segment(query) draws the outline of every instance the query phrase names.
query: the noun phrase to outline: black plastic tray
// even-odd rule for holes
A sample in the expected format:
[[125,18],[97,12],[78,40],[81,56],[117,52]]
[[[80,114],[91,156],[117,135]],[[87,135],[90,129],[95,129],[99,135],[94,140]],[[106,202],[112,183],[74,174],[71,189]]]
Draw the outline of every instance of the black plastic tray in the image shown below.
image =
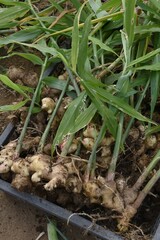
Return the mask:
[[[79,228],[79,230],[87,232],[101,240],[125,240],[123,237],[119,236],[111,231],[104,228],[96,224],[93,225],[91,221],[87,220],[81,216],[75,215],[71,212],[57,205],[39,197],[28,193],[22,192],[20,192],[15,189],[11,187],[11,184],[1,179],[0,180],[0,190],[1,190],[10,195],[11,195],[16,198],[30,204],[35,207],[43,211],[48,214],[48,215],[53,216],[60,220],[62,220],[69,225],[75,226]],[[160,240],[160,218],[158,218],[154,228],[154,232],[152,240]]]
[[5,181],[0,179],[0,189],[8,194],[13,196],[20,200],[21,200],[30,204],[33,206],[42,210],[46,213],[55,217],[62,220],[70,225],[70,224],[77,227],[82,230],[86,231],[96,237],[103,240],[121,240],[125,239],[121,237],[112,232],[112,231],[104,229],[104,228],[96,224],[93,225],[91,221],[84,219],[84,218],[77,215],[71,214],[73,213],[57,205],[39,197],[23,192],[20,192],[13,188],[11,186],[8,182]]

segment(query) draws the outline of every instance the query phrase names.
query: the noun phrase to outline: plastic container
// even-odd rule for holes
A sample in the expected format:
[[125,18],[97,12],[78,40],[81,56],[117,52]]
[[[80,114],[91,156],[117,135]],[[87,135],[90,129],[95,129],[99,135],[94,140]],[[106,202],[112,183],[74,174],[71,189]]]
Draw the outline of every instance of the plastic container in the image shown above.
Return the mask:
[[85,219],[84,218],[77,215],[71,214],[73,213],[55,204],[41,198],[24,192],[20,192],[15,189],[11,187],[11,185],[5,181],[0,179],[0,189],[8,194],[13,196],[18,199],[30,204],[35,207],[40,209],[48,214],[53,216],[64,221],[64,222],[72,225],[77,227],[81,230],[84,230],[91,234],[99,239],[106,240],[121,240],[125,239],[121,237],[112,232],[112,231],[104,229],[104,228],[96,224],[93,225],[92,222]]

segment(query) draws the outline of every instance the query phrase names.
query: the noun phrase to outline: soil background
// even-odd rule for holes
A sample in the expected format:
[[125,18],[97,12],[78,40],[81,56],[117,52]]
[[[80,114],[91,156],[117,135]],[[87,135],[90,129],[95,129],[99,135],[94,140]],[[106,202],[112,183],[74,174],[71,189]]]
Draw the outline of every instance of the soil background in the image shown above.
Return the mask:
[[[16,199],[0,191],[0,240],[48,240],[47,233],[47,224],[48,222],[47,215],[30,205],[22,201]],[[65,223],[58,221],[58,229],[66,236],[68,240],[83,240],[81,239],[90,240],[99,240],[91,236],[84,235],[84,234],[81,230],[67,226]]]

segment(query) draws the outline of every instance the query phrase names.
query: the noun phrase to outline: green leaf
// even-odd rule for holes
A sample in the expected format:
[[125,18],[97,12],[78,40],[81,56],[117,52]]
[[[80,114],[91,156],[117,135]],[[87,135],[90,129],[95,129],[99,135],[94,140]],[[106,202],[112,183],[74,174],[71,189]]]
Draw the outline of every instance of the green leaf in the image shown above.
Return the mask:
[[104,10],[108,11],[116,9],[120,7],[121,5],[121,0],[109,0],[111,1],[107,1],[100,7],[99,12],[100,10]]
[[117,54],[117,53],[113,51],[110,47],[105,44],[100,40],[94,37],[89,36],[89,40],[90,40],[95,44],[99,46],[100,48],[105,50],[106,51],[114,53],[116,56]]
[[82,92],[75,100],[70,103],[61,121],[58,129],[56,133],[56,135],[53,141],[52,148],[52,152],[54,152],[56,145],[58,145],[66,135],[70,134],[70,130],[74,127],[75,127],[75,121],[79,114],[83,111],[85,103],[86,93],[84,92]]
[[134,65],[145,61],[148,60],[159,53],[160,53],[160,48],[156,48],[158,49],[152,51],[145,55],[136,59],[129,63],[128,68],[129,68]]
[[28,99],[29,98],[27,94],[16,84],[11,81],[7,76],[0,74],[0,79],[3,83],[4,84],[15,91],[19,93],[23,96]]
[[159,0],[150,0],[150,4],[151,3],[155,6],[157,10],[160,10],[160,4]]
[[0,57],[0,59],[10,58],[11,57],[17,55],[22,57],[32,62],[33,64],[42,65],[43,63],[42,59],[36,55],[35,54],[27,53],[14,52],[10,54],[9,55]]
[[11,7],[1,9],[0,20],[0,26],[1,30],[3,28],[8,28],[8,23],[13,22],[15,22],[17,18],[24,16],[29,10],[29,8],[28,4],[22,4],[24,5],[19,5]]
[[160,125],[157,126],[151,127],[150,126],[147,130],[146,128],[145,135],[147,136],[155,133],[160,132]]
[[115,107],[121,111],[131,116],[132,117],[137,119],[141,121],[152,122],[150,123],[156,124],[138,112],[132,107],[128,104],[121,98],[113,95],[108,92],[107,90],[100,88],[94,87],[93,89],[91,81],[88,81],[84,84],[87,84],[89,89],[95,94],[97,95],[97,99],[98,97],[101,101],[106,102],[111,105]]
[[16,5],[23,6],[27,7],[28,4],[22,2],[16,1],[10,0],[12,1],[8,0],[0,0],[0,4],[3,4],[8,6],[11,5],[18,6]]
[[59,57],[64,63],[65,64],[68,66],[68,62],[64,53],[63,55],[63,52],[58,50],[53,47],[50,47],[39,44],[31,44],[23,43],[19,43],[19,44],[30,47],[31,48],[37,49],[38,50],[44,54],[45,55],[47,54],[45,53],[50,54],[56,58],[57,56],[57,58]]
[[[45,78],[44,77],[43,81],[45,84],[51,88],[60,89],[58,90],[63,90],[66,84],[66,81],[62,80],[60,80],[52,76],[50,76]],[[70,91],[74,90],[74,88],[70,85],[69,85],[67,90]]]
[[89,0],[89,3],[92,9],[96,15],[98,17],[102,17],[107,15],[106,11],[100,10],[101,5],[102,7],[102,2],[100,0],[96,0],[92,1],[94,0]]
[[73,127],[74,128],[71,128],[70,132],[71,134],[74,133],[78,132],[80,130],[86,126],[87,126],[94,116],[97,110],[98,109],[96,109],[94,104],[91,104],[91,105],[78,115],[78,116],[75,121],[75,123]]
[[158,16],[159,17],[158,11],[156,11],[157,9],[156,10],[152,8],[147,4],[149,3],[145,4],[141,1],[143,0],[137,0],[137,4],[143,11],[144,9],[144,12],[152,13],[152,14],[156,15],[156,18]]
[[58,240],[57,232],[55,227],[53,223],[51,222],[50,221],[47,225],[48,240]]
[[15,111],[19,109],[25,105],[29,100],[27,99],[18,103],[17,104],[9,105],[0,106],[0,112]]
[[149,32],[150,33],[156,32],[160,32],[160,30],[159,25],[157,25],[153,24],[155,25],[151,24],[153,25],[148,25],[136,26],[134,30],[135,34],[144,34]]
[[128,39],[128,43],[129,47],[132,45],[134,38],[134,33],[135,17],[135,6],[136,0],[122,0],[123,7],[124,11],[124,29],[127,35]]
[[21,43],[19,42],[26,42],[32,40],[33,40],[43,32],[44,31],[40,30],[37,26],[35,28],[35,26],[33,27],[29,27],[26,29],[21,30],[15,33],[11,34],[6,37],[0,39],[0,45],[13,43],[17,42]]
[[15,52],[17,53],[13,53],[13,55],[17,55],[22,57],[30,61],[34,64],[41,65],[43,64],[43,62],[41,58],[34,54],[28,53],[21,53]]
[[148,65],[145,65],[140,67],[134,68],[137,70],[145,70],[156,71],[160,71],[160,62],[156,62],[156,63]]
[[[109,131],[113,136],[114,137],[116,137],[117,125],[118,127],[116,117],[115,118],[114,114],[111,109],[108,108],[101,100],[98,96],[96,92],[97,91],[91,90],[95,88],[96,88],[95,82],[92,83],[92,88],[89,84],[89,82],[90,81],[81,79],[81,82],[85,88],[88,96],[89,96],[96,108],[102,117],[102,118],[106,123],[106,125]],[[99,86],[98,87],[99,89]]]
[[81,13],[85,3],[79,8],[79,9],[76,15],[74,20],[74,24],[72,32],[72,41],[71,56],[71,61],[73,70],[76,71],[77,65],[78,56],[79,50],[79,22]]
[[82,75],[84,71],[85,67],[85,65],[88,55],[88,38],[91,28],[91,16],[93,15],[89,15],[85,22],[82,35],[82,39],[80,43],[80,49],[78,57],[78,71],[80,75]]

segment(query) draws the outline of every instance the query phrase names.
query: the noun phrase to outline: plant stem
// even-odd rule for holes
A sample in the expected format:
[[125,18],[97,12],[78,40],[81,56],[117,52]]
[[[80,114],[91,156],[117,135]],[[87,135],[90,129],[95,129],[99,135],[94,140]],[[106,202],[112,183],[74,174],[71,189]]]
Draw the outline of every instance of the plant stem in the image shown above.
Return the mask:
[[41,72],[37,86],[32,98],[32,99],[29,109],[24,125],[20,135],[19,138],[16,150],[16,154],[17,156],[19,155],[21,150],[22,144],[26,131],[27,127],[29,123],[32,112],[35,102],[37,96],[40,89],[43,78],[43,76],[47,63],[48,58],[47,55],[42,66]]
[[43,28],[47,28],[46,27],[43,23],[34,9],[30,0],[28,0],[28,3],[31,9],[31,11],[33,14],[34,15],[35,15],[40,24]]
[[139,194],[136,200],[133,204],[134,208],[138,209],[142,202],[150,191],[160,177],[160,168],[149,181],[143,189]]
[[103,124],[101,128],[97,138],[95,142],[90,156],[88,162],[86,171],[85,176],[85,181],[88,181],[90,177],[90,172],[92,177],[94,176],[95,167],[96,159],[96,154],[97,148],[102,140],[105,134],[106,130],[106,124],[104,121]]
[[47,138],[50,128],[54,118],[61,103],[64,96],[70,80],[68,77],[68,80],[67,80],[65,85],[60,95],[55,108],[51,115],[47,125],[43,134],[40,140],[38,148],[38,152],[42,152],[45,144],[45,142]]
[[80,93],[80,91],[79,87],[70,69],[66,66],[65,65],[66,71],[67,71],[73,85],[77,95],[78,97]]
[[62,148],[61,156],[63,156],[63,157],[67,155],[69,148],[71,145],[74,138],[75,134],[70,134],[65,145],[63,149]]
[[[145,95],[150,83],[150,81],[149,79],[142,93],[139,98],[137,103],[135,107],[135,110],[139,110],[139,106],[140,107]],[[130,129],[133,123],[135,118],[132,118],[129,122],[125,131],[122,138],[122,143],[123,145],[128,135]]]
[[115,66],[121,61],[123,56],[125,55],[123,54],[122,54],[109,66],[107,66],[109,67],[105,69],[100,72],[97,76],[97,78],[101,78],[105,76],[108,72],[112,71]]
[[116,139],[115,145],[112,158],[109,168],[108,172],[106,177],[107,181],[114,181],[115,175],[116,164],[118,159],[119,152],[121,144],[122,134],[123,128],[124,116],[124,115],[121,111],[120,116],[118,127]]
[[136,182],[133,187],[132,187],[134,191],[138,191],[139,189],[142,185],[149,174],[153,169],[159,161],[160,159],[160,150],[159,150],[156,155],[155,155],[153,159],[148,166],[143,172]]
[[[61,153],[61,156],[66,156],[68,152],[69,148],[71,145],[74,138],[75,134],[70,134],[68,139]],[[65,67],[68,73],[70,79],[73,85],[76,92],[77,96],[80,94],[80,90],[76,81],[70,69],[66,66]]]

